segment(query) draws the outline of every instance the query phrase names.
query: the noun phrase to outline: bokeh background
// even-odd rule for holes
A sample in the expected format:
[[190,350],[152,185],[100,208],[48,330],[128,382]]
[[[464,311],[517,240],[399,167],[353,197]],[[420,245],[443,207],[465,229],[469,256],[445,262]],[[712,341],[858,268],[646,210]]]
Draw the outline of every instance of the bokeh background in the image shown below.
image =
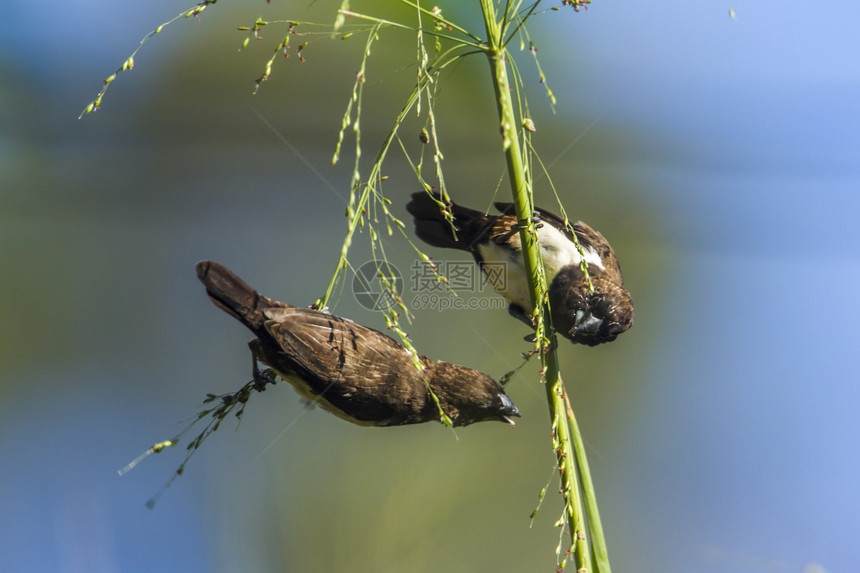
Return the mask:
[[[148,31],[186,7],[174,1],[33,3],[13,0],[0,8],[0,569],[8,572],[291,571],[552,571],[559,513],[545,402],[533,363],[507,387],[524,415],[515,429],[488,423],[451,432],[436,424],[386,430],[359,428],[304,406],[287,385],[253,396],[241,425],[224,423],[151,510],[144,507],[180,463],[184,452],[169,449],[120,478],[116,471],[154,442],[175,435],[207,392],[232,392],[249,378],[248,333],[209,303],[193,273],[196,260],[219,259],[270,296],[303,305],[320,297],[333,271],[345,229],[344,204],[352,163],[350,144],[337,168],[329,162],[365,40],[315,37],[303,55],[275,61],[274,77],[253,97],[253,84],[284,29],[273,25],[243,53],[238,28],[258,18],[331,22],[337,2],[223,2],[166,29],[137,56],[135,70],[118,78],[99,112],[78,121],[79,112]],[[527,51],[519,58],[537,127],[536,142],[572,217],[585,219],[613,241],[637,304],[636,326],[613,344],[598,348],[562,347],[562,366],[589,449],[613,565],[620,572],[852,572],[860,561],[858,322],[860,150],[860,4],[849,2],[668,2],[597,2],[585,13],[551,12],[533,20],[530,30],[558,103],[554,114]],[[486,207],[504,174],[486,64],[475,55],[446,71],[437,102],[447,181],[460,202]],[[421,311],[407,328],[421,352],[500,375],[519,363],[525,329],[500,310]],[[362,129],[365,164],[383,137],[415,77],[414,36],[388,29],[375,46],[368,66]],[[401,153],[391,152],[385,188],[397,215],[417,186]],[[334,311],[381,329],[381,318],[358,304],[347,287]],[[407,275],[415,253],[396,235],[387,244],[389,258]],[[476,3],[458,3],[445,13],[480,30]],[[370,259],[365,235],[354,242],[353,264]],[[531,528],[528,517],[549,479],[549,493]],[[545,180],[537,189],[540,204],[555,206]],[[381,14],[385,3],[361,2],[352,9]],[[403,143],[417,153],[418,121]]]

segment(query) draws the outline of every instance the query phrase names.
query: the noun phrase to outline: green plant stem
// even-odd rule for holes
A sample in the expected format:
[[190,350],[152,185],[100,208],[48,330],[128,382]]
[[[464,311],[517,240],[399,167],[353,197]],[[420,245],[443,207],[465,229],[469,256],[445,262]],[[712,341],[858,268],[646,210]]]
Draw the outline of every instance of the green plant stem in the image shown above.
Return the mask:
[[[575,432],[577,442],[582,443],[571,411],[569,417],[565,390],[558,364],[557,337],[552,329],[548,304],[546,299],[547,285],[535,227],[532,221],[533,200],[519,141],[520,127],[515,116],[507,70],[504,31],[497,20],[493,0],[480,0],[487,33],[487,45],[485,49],[491,69],[499,116],[503,144],[517,220],[522,227],[520,234],[524,263],[528,278],[543,363],[546,392],[552,425],[553,446],[556,454],[565,508],[565,516],[570,536],[571,549],[578,573],[592,572],[591,558],[577,474],[577,470],[586,469],[584,450],[575,451],[573,436]],[[597,509],[593,497],[593,488],[587,488],[591,498],[589,508]],[[606,566],[602,571],[608,571],[608,560],[600,559]],[[561,566],[566,562],[565,556],[560,556]],[[596,523],[599,528],[599,517]]]
[[603,573],[610,573],[609,559],[596,499],[596,495],[591,478],[590,471],[585,451],[585,446],[574,413],[566,394],[565,402],[568,424],[570,428],[575,452],[578,471],[581,482],[586,511],[586,517],[591,538],[591,556],[594,563],[595,571]]

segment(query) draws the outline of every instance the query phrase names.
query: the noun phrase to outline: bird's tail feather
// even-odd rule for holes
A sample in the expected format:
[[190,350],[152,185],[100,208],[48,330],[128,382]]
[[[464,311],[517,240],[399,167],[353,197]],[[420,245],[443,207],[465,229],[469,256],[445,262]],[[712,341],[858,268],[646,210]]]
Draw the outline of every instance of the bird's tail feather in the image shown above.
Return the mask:
[[231,271],[219,263],[212,261],[201,261],[196,266],[197,275],[206,288],[207,293],[214,304],[244,324],[255,333],[263,327],[264,317],[261,310],[275,306],[287,306],[283,303],[279,303],[260,294]]
[[425,242],[436,247],[470,250],[474,243],[487,228],[490,218],[482,212],[451,203],[449,207],[453,218],[453,225],[456,229],[456,237],[451,224],[444,216],[440,205],[442,201],[440,196],[436,193],[417,192],[412,195],[411,200],[406,206],[407,211],[413,215],[416,235]]

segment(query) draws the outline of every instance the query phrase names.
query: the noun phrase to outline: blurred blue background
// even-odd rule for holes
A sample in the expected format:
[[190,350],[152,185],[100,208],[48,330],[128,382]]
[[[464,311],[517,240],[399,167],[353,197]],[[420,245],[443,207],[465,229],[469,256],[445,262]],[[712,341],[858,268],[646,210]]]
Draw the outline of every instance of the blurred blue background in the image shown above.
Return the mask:
[[[364,42],[315,38],[301,62],[277,58],[273,79],[249,95],[283,29],[271,27],[243,53],[237,27],[261,18],[331,22],[336,3],[224,2],[168,28],[137,56],[135,69],[114,82],[99,112],[79,121],[76,116],[145,34],[186,6],[171,1],[29,3],[12,0],[0,13],[0,572],[256,571],[553,571],[560,504],[554,480],[532,528],[527,518],[554,469],[545,404],[535,365],[526,366],[507,388],[524,415],[515,429],[488,423],[451,432],[437,425],[378,430],[351,426],[320,410],[308,410],[286,385],[253,397],[240,427],[227,423],[208,441],[152,511],[143,507],[181,461],[183,452],[167,450],[119,479],[115,471],[153,443],[176,434],[207,392],[231,392],[248,379],[247,332],[208,302],[192,268],[200,258],[219,259],[269,296],[303,306],[322,294],[334,268],[345,228],[344,207],[352,161],[349,148],[336,169],[329,162]],[[586,220],[613,241],[637,305],[635,328],[605,348],[562,347],[562,366],[589,450],[613,565],[617,571],[794,572],[852,571],[860,561],[860,482],[857,323],[860,167],[860,5],[854,2],[596,2],[586,13],[550,12],[529,27],[558,104],[554,116],[526,51],[518,61],[530,94],[538,147],[572,217]],[[504,171],[485,63],[475,55],[445,73],[437,108],[448,184],[460,202],[486,207]],[[517,363],[526,330],[501,311],[420,312],[408,329],[420,352],[501,375]],[[366,159],[373,155],[414,79],[414,37],[391,30],[383,32],[368,65],[362,135]],[[393,152],[385,188],[397,215],[417,186],[401,154]],[[358,305],[347,288],[334,310],[380,329],[381,318]],[[415,257],[410,247],[394,236],[387,254],[406,274]],[[479,30],[476,7],[470,5],[449,16]],[[365,236],[354,241],[353,264],[370,259]],[[545,183],[536,190],[540,204],[555,206]],[[352,3],[355,10],[381,14],[373,5]],[[427,251],[441,260],[457,254]]]

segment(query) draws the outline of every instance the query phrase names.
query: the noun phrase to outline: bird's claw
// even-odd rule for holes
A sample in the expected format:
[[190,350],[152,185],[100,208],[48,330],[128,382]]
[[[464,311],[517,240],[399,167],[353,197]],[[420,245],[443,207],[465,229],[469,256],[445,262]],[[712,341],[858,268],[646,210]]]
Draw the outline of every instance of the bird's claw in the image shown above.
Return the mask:
[[507,243],[511,237],[522,230],[528,229],[528,224],[529,222],[535,225],[535,229],[539,229],[543,227],[539,212],[533,211],[532,216],[527,219],[527,223],[516,222],[509,227],[508,231],[501,235],[494,238],[494,242],[501,245]]
[[255,368],[253,372],[254,389],[260,392],[264,391],[267,384],[276,384],[277,382],[270,369],[263,369]]
[[[532,216],[528,218],[528,221],[534,224],[536,229],[542,228],[543,224],[540,215],[539,211],[532,211]],[[527,225],[518,223],[514,225],[519,230],[527,228]]]

